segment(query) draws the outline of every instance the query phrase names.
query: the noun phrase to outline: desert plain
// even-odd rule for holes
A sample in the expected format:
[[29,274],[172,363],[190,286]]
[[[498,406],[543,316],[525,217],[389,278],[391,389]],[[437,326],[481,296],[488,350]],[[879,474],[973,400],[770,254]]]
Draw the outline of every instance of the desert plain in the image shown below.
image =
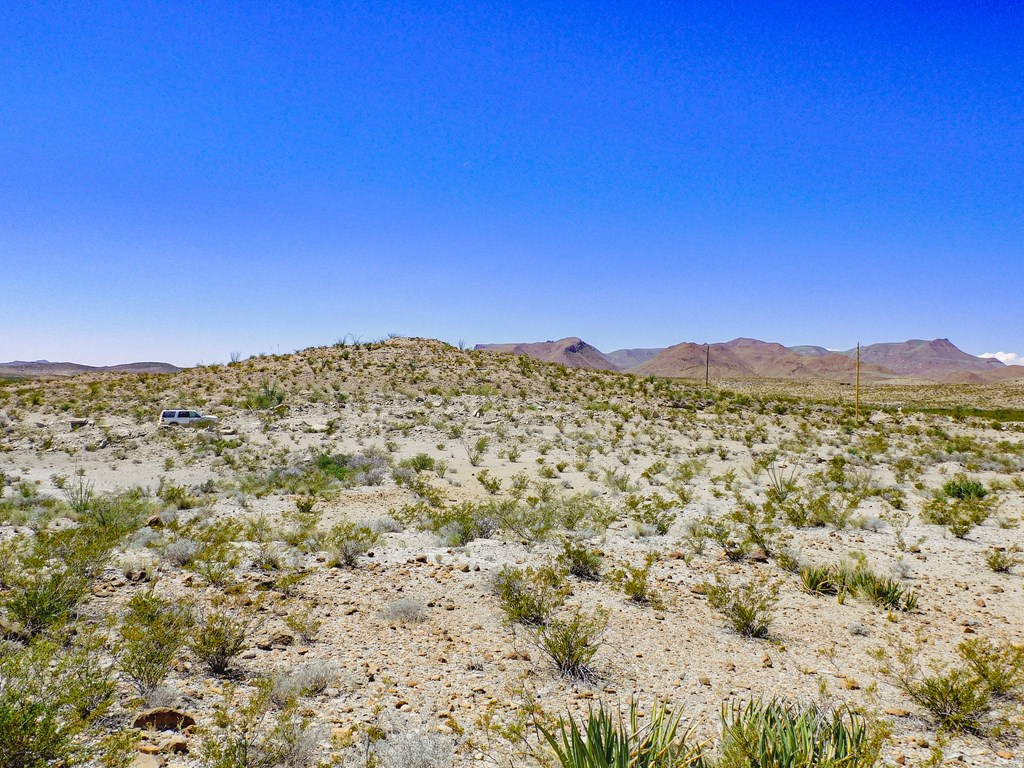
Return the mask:
[[[749,701],[778,701],[854,714],[877,742],[878,765],[1024,766],[1022,687],[1024,683],[1024,532],[1024,384],[863,386],[858,411],[853,387],[824,381],[689,381],[572,368],[422,339],[395,338],[375,343],[341,344],[158,375],[111,373],[6,381],[0,387],[0,609],[6,694],[31,664],[44,679],[24,694],[88,677],[95,706],[55,705],[53,730],[67,729],[67,755],[90,764],[187,767],[232,765],[224,748],[240,739],[278,765],[419,766],[557,764],[543,733],[600,708],[645,720],[666,706],[715,760],[725,711]],[[73,532],[105,527],[118,530],[78,575],[76,590],[48,616],[24,597],[67,565]],[[982,697],[966,721],[955,721],[928,706],[928,680],[964,686]],[[145,605],[181,620],[163,649],[138,662],[148,638]],[[210,427],[159,427],[162,408],[195,408],[218,418]],[[1003,689],[988,689],[978,670],[997,665],[1008,679]],[[558,641],[577,642],[580,663],[559,665]],[[219,658],[210,649],[234,631],[238,640]],[[49,641],[49,659],[29,659],[31,647]]]

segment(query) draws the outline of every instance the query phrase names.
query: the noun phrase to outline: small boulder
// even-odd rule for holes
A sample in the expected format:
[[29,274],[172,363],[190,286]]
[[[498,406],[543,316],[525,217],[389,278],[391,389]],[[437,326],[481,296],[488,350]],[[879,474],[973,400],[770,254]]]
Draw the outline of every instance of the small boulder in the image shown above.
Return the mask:
[[142,730],[171,731],[180,731],[195,725],[195,717],[169,707],[158,707],[140,713],[133,722],[133,727]]

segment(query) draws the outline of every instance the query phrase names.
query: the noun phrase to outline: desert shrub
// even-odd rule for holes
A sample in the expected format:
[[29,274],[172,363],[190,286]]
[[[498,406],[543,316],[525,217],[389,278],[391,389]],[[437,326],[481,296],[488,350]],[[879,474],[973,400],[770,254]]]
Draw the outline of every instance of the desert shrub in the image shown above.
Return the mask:
[[869,724],[865,718],[850,709],[827,711],[812,705],[798,706],[775,700],[754,700],[746,703],[734,702],[723,706],[720,757],[716,764],[720,768],[840,768],[870,768],[878,763],[882,737]]
[[983,723],[992,708],[991,695],[986,686],[980,685],[974,676],[962,668],[951,668],[925,677],[906,686],[905,690],[915,703],[928,711],[942,729],[955,733],[966,732],[983,733]]
[[499,528],[527,542],[537,542],[547,540],[552,533],[562,526],[562,520],[557,502],[545,502],[534,498],[532,503],[519,503],[511,499],[490,504],[486,508],[490,511]]
[[733,561],[740,561],[748,556],[750,549],[749,541],[742,531],[738,530],[734,521],[727,518],[716,518],[706,514],[696,522],[694,532],[698,530],[701,539],[709,539],[718,545],[728,560]]
[[276,409],[283,404],[286,394],[279,384],[264,376],[258,387],[247,392],[241,402],[242,406],[247,409],[264,411]]
[[298,634],[303,641],[307,643],[311,643],[316,641],[322,622],[313,615],[311,611],[304,610],[289,614],[283,618],[287,627]]
[[642,721],[638,702],[631,699],[628,720],[607,710],[602,703],[596,710],[592,708],[583,727],[571,719],[560,721],[558,732],[553,732],[541,727],[541,732],[554,753],[560,768],[683,768],[691,765],[704,766],[703,751],[693,738],[692,730],[683,730],[681,726],[681,711],[670,715],[665,705],[655,705]]
[[199,499],[192,495],[187,487],[166,483],[162,477],[157,492],[157,496],[167,504],[181,510],[186,510],[196,508],[200,503]]
[[987,553],[985,558],[987,566],[993,571],[997,573],[1007,573],[1013,568],[1021,564],[1021,559],[1013,547],[1009,550],[1001,547],[995,547]]
[[480,465],[490,445],[490,438],[487,436],[480,436],[471,446],[468,442],[464,444],[470,464],[475,467]]
[[489,494],[496,495],[499,491],[501,487],[501,482],[500,478],[492,477],[488,469],[482,469],[477,473],[476,478],[478,481]]
[[711,605],[722,612],[736,631],[745,637],[762,638],[768,637],[774,607],[778,600],[779,584],[760,578],[739,585],[733,586],[716,574],[714,583],[704,582],[703,589]]
[[836,565],[806,565],[799,570],[803,588],[812,594],[825,595],[843,595],[847,594],[866,599],[875,604],[888,610],[913,611],[918,605],[918,594],[916,590],[906,588],[895,579],[878,575],[869,569],[865,563],[861,562],[854,565],[844,563]]
[[321,453],[314,456],[311,466],[306,467],[306,476],[318,473],[325,477],[338,481],[345,487],[366,486],[375,486],[383,483],[391,466],[391,460],[387,452],[379,449],[369,448],[360,453],[350,454],[339,454]]
[[956,650],[979,682],[995,697],[1016,696],[1024,687],[1024,647],[1008,644],[996,645],[986,638],[979,637],[961,643]]
[[169,563],[175,566],[182,567],[191,563],[200,549],[199,545],[192,539],[188,537],[181,536],[173,538],[161,547],[161,553],[164,559]]
[[69,619],[73,611],[88,593],[89,578],[64,564],[55,564],[51,566],[18,573],[10,577],[11,588],[3,603],[9,616],[20,624],[32,635],[36,635]]
[[593,660],[601,645],[602,637],[607,625],[607,614],[600,610],[592,614],[576,609],[568,619],[551,619],[536,629],[536,640],[540,649],[552,663],[560,676],[573,680],[588,682],[597,678],[596,672],[592,665]]
[[314,696],[323,692],[340,677],[340,668],[334,662],[308,661],[289,671],[275,675],[271,681],[270,699],[281,708],[301,696]]
[[390,735],[374,744],[374,756],[381,768],[449,768],[454,764],[455,754],[455,744],[452,739],[441,734],[420,733],[415,732]]
[[358,564],[358,559],[380,544],[380,536],[369,527],[364,525],[358,525],[350,521],[344,521],[335,525],[324,539],[323,544],[328,554],[328,564],[335,567],[353,567]]
[[631,601],[640,605],[651,605],[659,608],[661,604],[660,598],[649,582],[650,569],[658,558],[657,553],[649,553],[641,565],[626,564],[611,571],[608,576],[608,581],[617,589],[621,590]]
[[72,485],[63,487],[63,494],[67,502],[73,513],[77,516],[83,516],[88,513],[92,505],[94,493],[94,484],[90,481],[86,481],[83,477],[79,477]]
[[962,473],[958,473],[949,481],[944,484],[942,488],[942,492],[946,497],[953,498],[960,500],[979,500],[988,496],[988,492],[980,481],[968,477]]
[[604,556],[599,552],[567,538],[563,543],[563,548],[558,558],[558,562],[561,567],[567,570],[569,574],[586,581],[599,581],[601,577],[601,570]]
[[119,629],[120,642],[117,661],[120,668],[144,696],[161,682],[169,670],[174,657],[185,643],[193,623],[193,617],[188,606],[180,602],[160,597],[151,589],[132,596]]
[[737,503],[730,516],[731,520],[735,522],[745,534],[746,543],[752,547],[756,547],[767,555],[774,555],[780,546],[781,531],[777,521],[778,514],[775,506],[771,503],[759,505],[741,498],[737,495]]
[[490,537],[499,529],[499,518],[502,507],[495,505],[477,505],[470,502],[464,502],[450,507],[432,510],[429,515],[429,527],[438,534],[448,546],[463,546],[476,539]]
[[435,459],[425,453],[418,453],[413,457],[404,460],[399,463],[399,467],[406,467],[410,468],[417,473],[433,470],[435,466]]
[[563,604],[566,595],[562,572],[550,567],[537,569],[531,568],[522,569],[506,565],[495,576],[493,582],[493,591],[498,597],[502,612],[507,622],[538,626],[546,624],[554,610]]
[[107,724],[105,717],[117,690],[98,654],[98,644],[94,642],[68,644],[55,639],[33,641],[27,647],[7,646],[0,649],[0,764],[8,768],[37,768],[62,762],[68,764],[87,757],[101,757],[106,750],[102,745]]
[[249,638],[254,626],[254,619],[237,615],[225,609],[217,608],[200,617],[190,639],[189,646],[198,659],[214,674],[223,675],[229,672],[233,662],[242,652],[248,648]]
[[407,624],[421,623],[426,621],[427,615],[426,608],[420,601],[410,598],[402,598],[390,603],[387,607],[384,613],[387,620],[394,623]]
[[325,729],[313,725],[310,717],[301,714],[295,701],[288,702],[276,715],[271,715],[272,683],[265,679],[257,682],[256,691],[240,706],[233,699],[233,690],[229,687],[224,693],[224,701],[215,708],[212,727],[203,729],[201,751],[204,764],[210,768],[305,768],[312,763],[319,743],[325,738]]
[[961,473],[943,485],[939,492],[923,506],[921,517],[925,522],[945,526],[956,538],[965,538],[973,528],[985,522],[997,506],[997,499],[987,491],[981,483]]
[[625,504],[631,518],[637,525],[641,533],[648,532],[658,535],[666,535],[677,517],[675,510],[675,502],[661,496],[658,492],[646,497],[642,497],[634,494],[627,497]]

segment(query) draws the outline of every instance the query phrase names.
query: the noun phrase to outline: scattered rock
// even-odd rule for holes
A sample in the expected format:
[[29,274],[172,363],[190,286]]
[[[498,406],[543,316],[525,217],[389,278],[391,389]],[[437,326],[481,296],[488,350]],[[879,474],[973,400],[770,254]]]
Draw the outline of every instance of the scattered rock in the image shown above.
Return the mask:
[[10,640],[26,643],[31,639],[31,635],[22,625],[15,621],[0,618],[0,637]]
[[161,768],[163,765],[163,760],[155,755],[141,751],[133,758],[133,768]]
[[288,632],[280,632],[272,635],[263,637],[256,641],[255,646],[261,650],[270,650],[273,648],[284,648],[293,645],[295,641],[295,636]]
[[180,731],[195,725],[195,718],[188,714],[169,707],[159,707],[140,713],[133,722],[133,728],[144,730],[169,731]]
[[187,754],[189,751],[188,744],[185,738],[181,736],[172,736],[166,740],[161,744],[160,751],[166,754]]

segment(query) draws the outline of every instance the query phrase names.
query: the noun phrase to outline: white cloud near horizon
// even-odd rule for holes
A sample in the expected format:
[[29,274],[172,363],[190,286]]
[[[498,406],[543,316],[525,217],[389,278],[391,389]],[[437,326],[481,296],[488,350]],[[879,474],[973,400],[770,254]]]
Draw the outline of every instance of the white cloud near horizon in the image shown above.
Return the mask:
[[999,351],[1001,352],[989,352],[979,355],[979,357],[986,358],[995,358],[1007,365],[1020,365],[1024,366],[1024,355],[1020,355],[1016,353]]

